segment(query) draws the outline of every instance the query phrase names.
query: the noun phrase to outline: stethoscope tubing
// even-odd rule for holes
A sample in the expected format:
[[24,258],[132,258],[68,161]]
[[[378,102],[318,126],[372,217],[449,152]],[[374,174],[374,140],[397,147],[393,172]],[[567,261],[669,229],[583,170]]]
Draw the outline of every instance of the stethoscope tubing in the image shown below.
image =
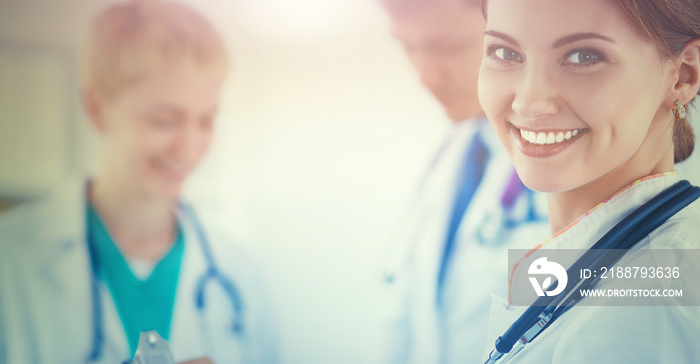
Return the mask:
[[96,269],[94,262],[94,258],[95,254],[93,244],[88,243],[90,266],[91,271],[90,274],[91,296],[93,313],[92,317],[93,325],[93,335],[92,346],[88,355],[87,362],[94,362],[98,361],[102,354],[102,350],[104,342],[103,317],[103,309],[101,301]]
[[[569,277],[576,277],[576,273],[581,269],[602,264],[610,266],[616,263],[626,252],[643,238],[665,222],[669,218],[700,197],[700,188],[691,185],[688,181],[683,180],[668,188],[634,211],[607,233],[566,271]],[[557,296],[545,296],[537,299],[496,342],[496,350],[502,354],[508,353],[530,328],[537,324],[543,316],[552,315],[546,324],[530,341],[538,335],[562,314],[570,308],[573,301],[580,298],[572,294],[581,283],[582,279],[569,281],[564,292]],[[584,286],[595,284],[594,280],[589,280]]]
[[[231,301],[234,314],[232,331],[240,336],[245,328],[243,323],[244,307],[241,295],[232,280],[221,273],[214,259],[209,241],[200,221],[192,208],[182,203],[178,203],[178,209],[188,216],[197,236],[200,248],[206,262],[207,269],[197,282],[195,292],[195,304],[199,312],[203,311],[205,306],[205,288],[209,280],[215,280],[220,284]],[[88,246],[89,262],[91,269],[90,279],[91,289],[91,299],[93,303],[93,335],[92,346],[88,354],[87,362],[96,362],[101,358],[104,341],[104,316],[96,270],[94,244],[89,243],[90,234],[86,233],[86,242]]]
[[[688,187],[657,210],[657,214],[650,214],[638,222],[638,226],[644,228],[633,229],[626,234],[623,238],[628,243],[621,247],[610,251],[608,254],[597,254],[601,257],[592,265],[610,267],[616,263],[624,254],[638,242],[683,208],[691,203],[700,197],[700,188],[691,186],[687,183]],[[572,293],[566,297],[553,313],[553,316],[548,325],[550,325],[560,316],[573,306],[575,302],[581,299],[579,291],[591,287],[601,279],[599,276],[592,279],[584,280],[575,288]]]

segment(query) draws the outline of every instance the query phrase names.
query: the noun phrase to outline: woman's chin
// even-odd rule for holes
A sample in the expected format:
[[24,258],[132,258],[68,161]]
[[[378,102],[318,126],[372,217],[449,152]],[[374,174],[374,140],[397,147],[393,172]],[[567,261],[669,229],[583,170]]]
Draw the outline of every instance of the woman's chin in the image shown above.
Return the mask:
[[534,191],[544,193],[557,193],[564,192],[568,189],[567,185],[551,174],[539,173],[532,173],[530,174],[526,172],[523,173],[519,172],[519,175],[524,185]]

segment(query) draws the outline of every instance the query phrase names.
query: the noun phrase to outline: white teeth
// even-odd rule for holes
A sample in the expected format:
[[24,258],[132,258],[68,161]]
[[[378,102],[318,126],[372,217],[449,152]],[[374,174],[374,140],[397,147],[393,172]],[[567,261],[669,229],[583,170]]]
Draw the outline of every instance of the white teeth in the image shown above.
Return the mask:
[[536,144],[545,144],[546,142],[546,133],[542,132],[538,132],[537,135]]
[[537,132],[520,129],[520,134],[522,138],[530,143],[539,145],[560,143],[566,140],[568,140],[576,136],[580,133],[581,129],[574,130],[563,132],[547,132],[549,133],[541,132]]
[[555,141],[557,143],[562,142],[565,138],[565,136],[563,132],[559,132],[556,136]]
[[534,132],[530,131],[528,135],[528,136],[527,140],[531,143],[536,143],[537,138],[537,134]]

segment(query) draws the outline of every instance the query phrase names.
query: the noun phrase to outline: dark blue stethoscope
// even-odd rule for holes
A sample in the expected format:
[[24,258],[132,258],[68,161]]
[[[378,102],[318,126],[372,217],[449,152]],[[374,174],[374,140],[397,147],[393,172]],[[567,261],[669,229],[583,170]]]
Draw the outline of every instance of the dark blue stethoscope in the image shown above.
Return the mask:
[[[547,328],[559,317],[581,300],[580,292],[593,286],[601,278],[581,279],[576,272],[582,269],[614,265],[624,254],[628,250],[678,212],[700,197],[700,188],[693,186],[687,181],[683,180],[666,189],[630,214],[609,231],[567,270],[568,282],[563,292],[556,296],[544,296],[537,299],[510,327],[505,333],[496,340],[495,346],[485,364],[495,363],[503,357],[506,361],[515,355]],[[552,283],[553,287],[559,283]]]
[[[220,271],[214,259],[209,242],[202,225],[191,207],[182,203],[178,203],[178,208],[190,221],[195,230],[198,242],[206,263],[206,271],[198,279],[195,286],[195,304],[198,312],[203,312],[205,308],[205,291],[207,284],[211,281],[217,282],[224,291],[230,301],[234,315],[231,327],[232,332],[240,337],[244,334],[245,328],[243,322],[244,306],[241,294],[232,280]],[[92,347],[88,355],[88,362],[98,361],[102,356],[104,337],[104,320],[95,260],[94,246],[90,232],[87,232],[87,240],[91,269],[91,295],[93,311],[93,330]]]

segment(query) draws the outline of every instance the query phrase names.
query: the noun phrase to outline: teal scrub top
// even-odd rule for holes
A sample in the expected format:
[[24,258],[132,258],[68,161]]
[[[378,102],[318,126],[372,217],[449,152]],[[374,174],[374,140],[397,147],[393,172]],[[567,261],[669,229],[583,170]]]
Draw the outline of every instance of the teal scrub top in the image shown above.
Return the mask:
[[140,280],[134,275],[125,258],[120,252],[102,221],[91,205],[87,207],[87,224],[89,237],[88,241],[95,255],[94,261],[97,278],[105,282],[109,288],[126,334],[132,358],[137,348],[141,331],[156,330],[165,340],[169,338],[170,329],[180,269],[184,247],[184,238],[179,224],[176,239],[171,249],[155,266],[151,274],[144,280]]

